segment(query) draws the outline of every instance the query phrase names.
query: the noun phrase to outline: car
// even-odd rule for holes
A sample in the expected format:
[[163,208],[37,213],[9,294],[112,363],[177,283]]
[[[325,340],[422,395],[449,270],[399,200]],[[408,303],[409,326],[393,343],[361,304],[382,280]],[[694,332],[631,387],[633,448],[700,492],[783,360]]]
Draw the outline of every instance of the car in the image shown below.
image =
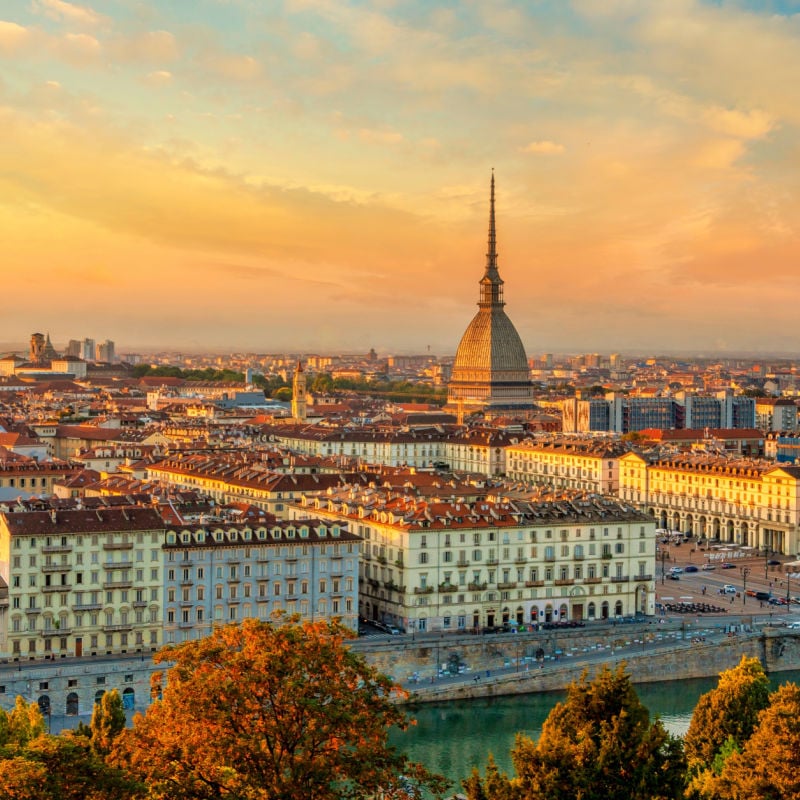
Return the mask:
[[671,580],[677,581],[680,580],[680,576],[678,574],[674,573],[668,573],[666,577]]
[[698,571],[698,567],[694,565],[689,565],[683,570],[687,573],[693,573]]
[[769,566],[778,566],[782,563],[778,560],[772,559],[767,562]]
[[725,584],[722,588],[722,593],[729,594],[736,594],[738,590],[737,591],[736,587],[730,584]]
[[393,635],[401,635],[401,633],[400,629],[395,626],[391,625],[387,625],[385,629],[388,634]]
[[768,600],[768,604],[774,606],[783,605],[787,604],[785,598],[779,597],[770,597]]
[[733,564],[728,562],[723,562],[720,566],[721,569],[734,569],[737,567]]
[[680,574],[684,572],[683,568],[675,566],[670,569],[670,573],[673,574]]
[[760,591],[756,591],[754,596],[757,600],[762,601],[768,601],[772,595],[768,592]]
[[705,571],[712,571],[716,569],[716,566],[712,564],[708,563],[707,563],[702,566],[702,570]]
[[800,629],[800,622],[796,621],[792,622],[787,625],[787,628],[792,629]]

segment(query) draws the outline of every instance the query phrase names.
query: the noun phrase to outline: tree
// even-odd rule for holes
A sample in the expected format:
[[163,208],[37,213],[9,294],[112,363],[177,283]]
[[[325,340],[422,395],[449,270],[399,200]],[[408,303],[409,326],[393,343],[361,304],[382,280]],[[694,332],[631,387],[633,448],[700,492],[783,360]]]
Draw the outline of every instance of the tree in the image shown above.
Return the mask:
[[27,744],[45,731],[45,723],[37,702],[27,703],[22,696],[17,696],[14,707],[9,714],[0,708],[0,747],[5,751],[23,749]]
[[732,800],[797,800],[800,796],[800,688],[794,684],[785,684],[770,696],[769,705],[760,713],[757,726],[740,753],[732,753],[725,763],[720,775],[710,786],[705,796],[724,798]]
[[123,731],[126,725],[126,719],[122,699],[117,689],[104,692],[99,703],[95,703],[92,714],[90,725],[91,741],[93,749],[99,754],[103,756],[108,754],[116,737]]
[[473,767],[470,777],[461,782],[468,800],[513,800],[515,796],[511,782],[507,776],[499,770],[491,753],[488,757],[485,778],[481,779],[478,769]]
[[518,735],[512,755],[517,777],[513,781],[520,797],[553,800],[652,800],[658,798],[676,798],[682,795],[685,762],[679,739],[668,734],[659,721],[650,722],[648,712],[639,699],[624,668],[620,666],[614,673],[605,666],[590,683],[585,674],[569,687],[566,700],[556,705],[544,723],[541,735],[536,743],[522,735]]
[[697,775],[702,769],[708,769],[727,741],[731,738],[735,748],[740,750],[752,733],[757,722],[759,712],[766,707],[769,701],[769,681],[758,659],[744,656],[735,668],[722,672],[717,687],[701,696],[695,708],[684,742],[685,750],[690,772]]
[[441,794],[446,784],[386,744],[390,727],[406,728],[407,718],[391,696],[400,689],[343,644],[353,634],[337,622],[269,624],[252,619],[218,629],[207,638],[160,650],[155,660],[173,663],[166,676],[155,674],[153,682],[155,700],[144,716],[136,715],[132,729],[125,730],[117,739],[113,759],[147,784],[151,798],[190,800],[233,799],[286,800],[329,800],[362,796],[406,797],[408,779]]

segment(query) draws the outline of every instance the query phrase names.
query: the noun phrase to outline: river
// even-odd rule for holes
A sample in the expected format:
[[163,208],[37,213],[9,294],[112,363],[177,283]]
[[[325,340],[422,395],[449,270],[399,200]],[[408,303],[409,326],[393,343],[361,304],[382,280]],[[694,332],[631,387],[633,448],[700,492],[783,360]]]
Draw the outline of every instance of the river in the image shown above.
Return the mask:
[[[564,692],[556,692],[473,700],[439,705],[422,705],[412,709],[410,715],[417,723],[404,733],[395,732],[390,740],[410,757],[453,781],[453,791],[460,790],[460,781],[469,776],[473,766],[477,766],[483,775],[488,754],[492,753],[501,770],[513,775],[510,753],[517,731],[534,739],[538,738],[543,723],[553,706],[564,697]],[[639,697],[653,716],[659,716],[668,730],[677,735],[686,734],[695,704],[700,696],[716,686],[717,678],[705,678],[656,684],[641,684],[636,687]],[[789,681],[800,683],[800,671],[776,673],[771,676],[773,687]]]

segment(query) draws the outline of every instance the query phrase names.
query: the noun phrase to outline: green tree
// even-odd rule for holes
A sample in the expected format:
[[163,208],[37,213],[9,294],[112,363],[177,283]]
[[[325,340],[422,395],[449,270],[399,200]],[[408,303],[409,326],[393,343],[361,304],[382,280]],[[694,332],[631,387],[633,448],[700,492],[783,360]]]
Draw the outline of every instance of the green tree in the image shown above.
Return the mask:
[[104,692],[100,701],[94,705],[90,725],[91,741],[93,749],[98,753],[104,756],[108,754],[116,737],[123,731],[126,725],[126,719],[122,699],[117,689]]
[[233,800],[324,800],[377,796],[380,791],[387,797],[407,796],[403,787],[407,778],[440,794],[446,784],[389,746],[386,739],[391,726],[405,727],[408,719],[391,697],[399,689],[343,644],[353,633],[336,622],[270,624],[251,619],[215,630],[210,636],[158,652],[156,661],[173,663],[166,676],[154,675],[154,696],[161,696],[117,738],[113,759],[147,784],[151,797],[161,800],[214,800],[229,798]]
[[606,666],[589,682],[585,674],[569,687],[566,700],[556,705],[544,723],[541,735],[536,743],[523,735],[518,735],[512,755],[517,776],[512,782],[522,798],[548,800],[653,800],[659,798],[676,798],[682,796],[685,764],[680,740],[667,733],[660,721],[650,722],[648,711],[639,699],[623,667],[612,672]]
[[689,769],[692,774],[698,774],[701,770],[709,768],[729,738],[739,750],[750,737],[757,722],[759,712],[766,707],[769,701],[769,681],[759,660],[743,656],[739,664],[734,668],[722,672],[717,687],[701,696],[694,710],[684,743]]
[[769,705],[760,713],[757,726],[740,753],[733,752],[726,761],[718,778],[712,779],[706,787],[705,797],[729,800],[797,800],[800,796],[800,688],[794,684],[785,684],[770,696]]
[[29,703],[21,696],[17,696],[14,708],[8,713],[0,708],[0,745],[5,751],[9,748],[17,750],[26,746],[28,742],[45,732],[45,723],[38,704],[34,702]]
[[292,388],[288,387],[281,387],[274,391],[273,395],[274,399],[282,401],[288,401],[292,399],[293,393]]

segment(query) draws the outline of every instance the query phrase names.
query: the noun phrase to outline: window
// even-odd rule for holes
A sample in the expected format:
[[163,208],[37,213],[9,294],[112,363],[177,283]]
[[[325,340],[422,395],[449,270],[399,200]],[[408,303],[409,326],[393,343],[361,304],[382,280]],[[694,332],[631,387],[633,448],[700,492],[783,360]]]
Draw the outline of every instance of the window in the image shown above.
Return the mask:
[[418,555],[418,563],[423,564],[429,563],[428,562],[428,553],[426,552],[420,552]]

